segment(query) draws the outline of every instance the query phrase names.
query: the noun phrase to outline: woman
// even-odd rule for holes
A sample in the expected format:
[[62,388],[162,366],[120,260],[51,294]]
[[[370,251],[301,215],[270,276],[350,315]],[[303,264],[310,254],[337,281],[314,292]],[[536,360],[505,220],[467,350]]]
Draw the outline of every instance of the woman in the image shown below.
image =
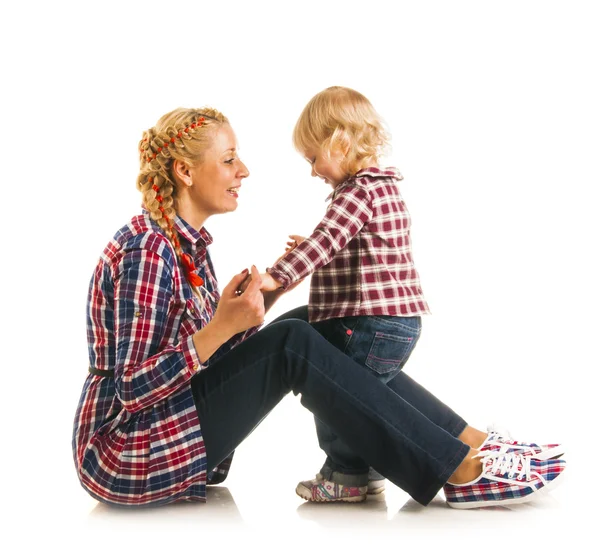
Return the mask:
[[[220,294],[206,247],[213,241],[203,224],[212,215],[236,210],[240,185],[249,172],[236,153],[236,137],[225,116],[213,109],[178,109],[163,116],[140,141],[140,172],[136,183],[143,196],[144,211],[116,233],[101,255],[91,281],[88,299],[88,334],[90,366],[75,417],[73,440],[74,460],[81,483],[94,498],[107,503],[125,505],[161,504],[183,500],[205,500],[206,485],[225,480],[234,450],[288,392],[302,393],[302,404],[352,446],[360,461],[372,466],[420,503],[427,504],[443,486],[450,506],[467,508],[525,501],[552,487],[566,464],[561,460],[536,458],[537,446],[516,448],[475,429],[405,375],[393,390],[381,384],[317,333],[309,324],[298,319],[282,319],[257,332],[264,316],[283,291],[262,292],[259,272],[252,266],[252,280],[243,293],[238,289],[247,276],[247,269],[233,278]],[[323,500],[330,496],[349,501],[363,501],[367,488],[348,487],[333,481],[316,480],[307,485],[308,499]]]

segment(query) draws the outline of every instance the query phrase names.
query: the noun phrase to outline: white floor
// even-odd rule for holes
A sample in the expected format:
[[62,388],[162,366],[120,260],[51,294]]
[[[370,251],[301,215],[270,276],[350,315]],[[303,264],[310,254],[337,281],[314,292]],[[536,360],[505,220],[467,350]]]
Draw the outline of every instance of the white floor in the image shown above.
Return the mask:
[[[9,548],[24,549],[40,548],[49,543],[76,542],[86,549],[105,549],[109,546],[125,549],[163,549],[183,546],[187,549],[205,549],[209,541],[225,549],[260,545],[261,549],[316,548],[326,545],[362,547],[377,543],[386,543],[394,546],[410,544],[442,546],[446,549],[461,549],[473,544],[493,549],[518,546],[529,549],[563,549],[568,543],[576,543],[593,528],[591,521],[595,500],[589,492],[598,492],[586,479],[585,466],[577,449],[570,449],[566,456],[571,460],[564,482],[553,492],[533,502],[519,506],[463,511],[448,508],[441,494],[427,507],[420,506],[405,493],[390,484],[382,495],[370,497],[364,504],[315,504],[304,502],[294,492],[296,482],[315,473],[322,459],[322,453],[318,448],[310,415],[297,403],[298,398],[291,396],[286,399],[238,449],[230,476],[222,486],[210,488],[207,504],[180,504],[145,510],[122,510],[97,503],[79,487],[69,455],[68,444],[60,450],[54,447],[50,456],[22,471],[33,474],[25,485],[31,492],[24,496],[3,500],[9,507],[4,538],[20,543]],[[9,478],[8,485],[20,486]],[[273,447],[273,440],[279,443],[278,450]]]

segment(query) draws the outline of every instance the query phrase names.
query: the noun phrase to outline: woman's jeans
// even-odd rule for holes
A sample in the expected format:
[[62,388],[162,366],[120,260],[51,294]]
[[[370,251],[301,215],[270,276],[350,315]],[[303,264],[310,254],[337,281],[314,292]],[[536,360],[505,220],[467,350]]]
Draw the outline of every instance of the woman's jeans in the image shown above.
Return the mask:
[[[310,324],[331,343],[363,367],[383,384],[389,383],[402,369],[412,352],[419,338],[421,330],[421,317],[361,316],[336,318]],[[384,478],[359,458],[353,451],[331,428],[315,417],[318,440],[320,446],[328,457],[320,472],[325,479],[349,486],[365,486],[369,480],[378,480]]]
[[393,389],[382,384],[362,367],[331,344],[306,322],[294,318],[272,323],[242,343],[191,379],[191,383],[205,443],[209,471],[230,455],[289,391],[302,394],[301,403],[340,437],[366,465],[371,466],[422,504],[429,503],[467,455],[470,448],[455,437],[466,427],[465,421],[402,372],[398,375]]

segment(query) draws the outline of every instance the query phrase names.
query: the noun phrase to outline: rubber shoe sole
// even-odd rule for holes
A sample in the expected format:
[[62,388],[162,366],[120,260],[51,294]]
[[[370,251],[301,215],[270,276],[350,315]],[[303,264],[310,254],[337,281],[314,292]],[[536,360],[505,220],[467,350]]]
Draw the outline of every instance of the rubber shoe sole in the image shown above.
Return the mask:
[[385,490],[385,478],[380,480],[371,480],[368,482],[367,493],[369,495],[377,495],[381,493]]

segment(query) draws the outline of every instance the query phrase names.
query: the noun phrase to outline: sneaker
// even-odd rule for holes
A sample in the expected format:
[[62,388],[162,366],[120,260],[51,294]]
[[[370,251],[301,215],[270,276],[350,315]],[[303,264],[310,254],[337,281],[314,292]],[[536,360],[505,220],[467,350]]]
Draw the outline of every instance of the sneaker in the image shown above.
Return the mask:
[[488,436],[479,449],[481,453],[505,453],[514,452],[535,457],[535,459],[542,460],[552,459],[560,457],[564,452],[563,446],[559,444],[550,444],[540,445],[532,443],[521,442],[513,439],[508,431],[492,425],[487,428]]
[[301,482],[296,486],[296,494],[308,501],[315,502],[361,502],[367,499],[367,486],[355,487],[351,486],[347,486],[324,479],[321,474],[317,474],[315,479]]
[[368,480],[367,493],[369,495],[376,495],[382,493],[385,489],[385,479],[378,479],[374,480]]
[[535,498],[542,493],[554,488],[560,474],[564,471],[566,464],[565,460],[539,460],[534,456],[517,453],[493,454],[478,453],[476,457],[480,457],[483,465],[483,472],[477,479],[465,484],[456,484],[446,483],[443,488],[449,507],[465,509],[516,504],[527,502]]

